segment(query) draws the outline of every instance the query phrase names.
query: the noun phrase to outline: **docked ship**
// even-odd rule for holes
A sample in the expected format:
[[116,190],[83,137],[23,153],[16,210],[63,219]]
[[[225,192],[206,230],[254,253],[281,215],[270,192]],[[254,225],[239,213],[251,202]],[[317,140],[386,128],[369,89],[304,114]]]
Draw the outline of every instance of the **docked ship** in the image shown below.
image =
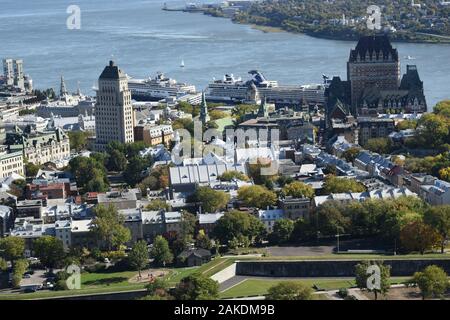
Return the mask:
[[325,95],[326,83],[322,84],[296,85],[279,85],[277,81],[267,80],[263,74],[256,70],[248,71],[252,78],[247,81],[243,81],[241,77],[236,77],[232,74],[227,74],[220,80],[214,80],[208,87],[206,98],[211,101],[236,103],[249,102],[257,102],[264,98],[270,103],[274,103],[280,105],[297,105],[302,104],[319,105],[323,105],[325,100]]
[[154,78],[142,79],[138,79],[128,78],[128,86],[133,98],[138,101],[158,101],[170,98],[176,98],[187,95],[196,94],[196,89],[194,85],[183,83],[179,83],[175,80],[167,77],[162,73],[158,73]]

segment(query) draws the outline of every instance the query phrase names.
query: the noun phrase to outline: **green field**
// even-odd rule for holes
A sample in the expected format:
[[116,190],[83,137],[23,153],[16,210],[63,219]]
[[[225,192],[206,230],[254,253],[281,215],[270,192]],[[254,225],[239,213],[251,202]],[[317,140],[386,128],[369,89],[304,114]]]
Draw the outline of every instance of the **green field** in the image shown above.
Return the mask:
[[[349,279],[282,279],[284,280],[276,279],[248,279],[233,287],[221,293],[220,295],[221,299],[266,295],[269,288],[283,281],[298,281],[313,287],[313,286],[317,287],[321,290],[329,291],[330,290],[337,290],[341,288],[350,288],[355,286],[355,280],[347,278]],[[397,277],[390,280],[392,284],[403,283],[408,278],[402,277]]]
[[[34,293],[4,294],[0,294],[0,300],[33,299],[37,299],[90,294],[141,290],[145,288],[145,284],[130,283],[129,279],[137,274],[137,271],[127,271],[123,272],[82,273],[81,278],[81,290],[51,291],[39,291]],[[169,268],[165,269],[170,272],[166,278],[171,286],[175,286],[181,279],[196,272],[199,272],[209,276],[219,271],[234,262],[232,260],[224,259],[216,259],[200,267],[184,268]]]
[[[450,254],[404,255],[397,255],[397,256],[369,254],[332,254],[334,255],[313,256],[295,257],[297,256],[279,257],[268,257],[240,256],[215,259],[208,263],[200,267],[184,268],[165,268],[169,273],[166,278],[171,286],[175,286],[181,279],[191,274],[198,272],[209,277],[224,269],[239,260],[251,260],[262,261],[273,260],[277,261],[284,260],[288,261],[301,260],[337,260],[341,259],[370,260],[395,259],[450,259]],[[0,300],[9,299],[32,299],[47,298],[88,294],[139,290],[144,289],[145,285],[143,284],[130,283],[128,280],[138,272],[134,271],[125,271],[127,272],[103,273],[83,273],[81,280],[81,289],[69,291],[42,291],[34,293],[6,294],[0,294]],[[268,288],[280,280],[264,280],[250,279],[222,293],[222,297],[232,297],[252,295],[261,295],[266,293]],[[325,280],[307,280],[312,285],[316,284],[321,288],[325,290],[335,289],[351,285],[348,281],[324,279]]]

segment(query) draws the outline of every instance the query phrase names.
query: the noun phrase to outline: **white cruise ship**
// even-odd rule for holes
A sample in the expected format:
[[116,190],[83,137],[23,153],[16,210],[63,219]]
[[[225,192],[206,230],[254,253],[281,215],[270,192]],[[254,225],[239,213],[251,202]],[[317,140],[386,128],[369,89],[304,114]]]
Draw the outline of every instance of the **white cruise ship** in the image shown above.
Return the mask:
[[244,82],[240,77],[236,78],[232,75],[225,75],[222,80],[216,80],[208,85],[208,90],[206,96],[207,100],[225,102],[239,102],[248,101],[249,93],[252,90],[256,90],[260,98],[266,98],[268,102],[285,105],[297,105],[303,103],[323,105],[325,100],[324,96],[326,85],[322,84],[298,85],[279,85],[277,81],[271,81],[266,79],[262,73],[256,70],[253,70],[248,73],[253,77],[249,80]]
[[175,98],[189,94],[196,94],[196,89],[194,85],[183,83],[177,83],[176,80],[168,78],[162,73],[157,73],[156,78],[140,79],[134,79],[129,77],[128,82],[128,86],[133,98],[138,101],[157,101],[169,98]]

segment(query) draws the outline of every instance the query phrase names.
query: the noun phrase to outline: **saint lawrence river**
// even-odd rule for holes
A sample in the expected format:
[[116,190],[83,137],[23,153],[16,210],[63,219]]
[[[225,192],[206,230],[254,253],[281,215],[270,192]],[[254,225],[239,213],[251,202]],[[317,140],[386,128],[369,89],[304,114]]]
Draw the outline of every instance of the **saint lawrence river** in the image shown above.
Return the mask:
[[[11,57],[24,59],[25,72],[32,77],[36,88],[58,87],[60,75],[64,75],[68,88],[75,92],[78,81],[84,93],[93,94],[92,87],[106,64],[112,58],[129,75],[138,78],[152,77],[159,71],[181,82],[188,82],[196,85],[198,89],[204,89],[213,78],[220,79],[227,72],[246,79],[248,70],[256,69],[261,70],[269,80],[277,80],[283,84],[321,83],[323,73],[330,76],[338,75],[346,79],[346,63],[351,48],[356,44],[352,42],[335,41],[312,38],[307,36],[287,33],[264,33],[249,26],[234,24],[228,19],[211,17],[196,13],[168,12],[160,10],[165,1],[169,7],[183,6],[184,2],[171,1],[113,0],[2,0],[0,14],[0,58]],[[427,99],[430,106],[443,99],[450,98],[450,45],[396,43],[402,62],[402,73],[406,68],[406,64],[416,64],[425,85]],[[68,5],[78,5],[81,10],[81,30],[69,30],[66,26]],[[179,68],[183,59],[186,68]],[[409,55],[415,60],[406,60]]]

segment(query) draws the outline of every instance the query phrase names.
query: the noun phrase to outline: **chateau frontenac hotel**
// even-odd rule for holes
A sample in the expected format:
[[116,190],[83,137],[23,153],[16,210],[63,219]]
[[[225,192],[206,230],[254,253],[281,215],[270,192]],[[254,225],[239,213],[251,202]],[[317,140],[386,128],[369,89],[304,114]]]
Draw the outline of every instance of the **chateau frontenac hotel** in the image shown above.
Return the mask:
[[401,68],[398,50],[392,46],[387,35],[377,35],[375,36],[365,36],[360,39],[355,49],[351,49],[349,60],[347,64],[347,81],[343,81],[338,77],[334,78],[327,93],[329,111],[334,104],[339,103],[347,104],[353,116],[368,116],[383,113],[419,113],[428,111],[422,83],[416,65],[407,65],[405,74],[401,77]]
[[395,129],[393,119],[379,118],[379,114],[404,114],[423,113],[427,111],[427,105],[424,93],[424,88],[417,69],[416,65],[407,65],[405,74],[401,75],[401,66],[398,51],[392,45],[387,35],[363,36],[355,48],[351,50],[347,66],[347,80],[343,81],[340,77],[334,77],[326,91],[326,124],[328,139],[332,140],[339,135],[344,135],[349,142],[356,143],[363,145],[371,138],[386,137]]

